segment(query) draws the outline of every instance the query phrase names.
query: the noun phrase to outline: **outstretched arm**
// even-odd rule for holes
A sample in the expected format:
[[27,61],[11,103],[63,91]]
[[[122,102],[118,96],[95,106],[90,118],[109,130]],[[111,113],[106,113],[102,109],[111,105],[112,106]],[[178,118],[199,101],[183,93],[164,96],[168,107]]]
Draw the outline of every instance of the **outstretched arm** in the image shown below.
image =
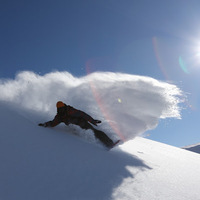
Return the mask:
[[49,127],[54,127],[61,123],[61,121],[58,116],[57,114],[54,119],[51,121],[50,121],[43,123],[39,123],[38,126]]

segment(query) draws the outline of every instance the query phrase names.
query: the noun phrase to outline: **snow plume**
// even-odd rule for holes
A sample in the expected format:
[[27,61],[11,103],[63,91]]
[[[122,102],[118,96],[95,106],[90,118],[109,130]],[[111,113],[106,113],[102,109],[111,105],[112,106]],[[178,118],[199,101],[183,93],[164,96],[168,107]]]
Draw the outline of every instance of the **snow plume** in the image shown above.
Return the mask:
[[176,118],[180,118],[180,108],[179,110],[180,97],[182,94],[181,90],[175,85],[153,79],[153,78],[120,73],[102,72],[93,73],[83,77],[78,78],[73,76],[67,72],[54,72],[46,74],[42,76],[29,71],[25,71],[19,73],[14,80],[0,79],[0,100],[2,101],[9,102],[18,109],[23,108],[24,113],[32,112],[37,113],[37,119],[31,119],[34,121],[44,120],[41,116],[46,116],[46,120],[52,119],[56,112],[56,102],[60,100],[76,108],[84,111],[91,115],[94,118],[102,120],[102,124],[98,127],[102,130],[107,131],[108,134],[117,134],[117,136],[126,141],[133,138],[138,135],[156,127],[160,118],[167,118],[171,117]]

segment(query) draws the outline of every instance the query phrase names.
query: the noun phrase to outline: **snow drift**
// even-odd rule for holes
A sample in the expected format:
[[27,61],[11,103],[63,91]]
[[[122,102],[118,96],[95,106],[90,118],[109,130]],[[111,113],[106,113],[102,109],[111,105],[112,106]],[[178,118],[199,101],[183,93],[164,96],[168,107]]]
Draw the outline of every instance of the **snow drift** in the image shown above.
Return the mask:
[[[93,73],[83,77],[78,78],[73,76],[67,72],[54,72],[46,74],[42,76],[29,71],[25,71],[19,73],[14,80],[8,79],[0,79],[0,100],[8,103],[19,110],[24,117],[28,118],[36,123],[52,119],[56,112],[55,104],[59,99],[71,105],[88,113],[94,118],[100,119],[103,122],[99,128],[105,131],[112,137],[119,137],[126,141],[150,129],[154,129],[157,125],[160,118],[167,118],[169,117],[180,118],[180,107],[179,109],[180,97],[182,94],[181,90],[175,85],[156,80],[150,77],[138,76],[120,73],[102,72]],[[33,111],[35,116],[30,118],[29,113],[32,115]]]

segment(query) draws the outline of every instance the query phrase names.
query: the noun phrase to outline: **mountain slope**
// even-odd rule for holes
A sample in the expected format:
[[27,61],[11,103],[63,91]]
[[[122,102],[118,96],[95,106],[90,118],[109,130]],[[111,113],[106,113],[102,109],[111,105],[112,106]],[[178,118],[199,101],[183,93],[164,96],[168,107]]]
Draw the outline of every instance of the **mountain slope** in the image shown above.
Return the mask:
[[137,188],[138,191],[133,192],[135,199],[178,199],[199,199],[199,187],[198,182],[200,181],[199,168],[200,164],[200,160],[199,155],[188,151],[160,143],[153,141],[141,138],[137,138],[133,141],[129,142],[123,146],[122,145],[122,150],[126,151],[138,157],[146,163],[152,170],[146,170],[137,174],[136,178],[131,183],[131,184],[126,181],[122,187],[128,189],[129,187],[133,188]]
[[81,131],[78,136],[71,134],[75,130],[62,126],[58,126],[53,129],[40,127],[37,126],[37,117],[33,113],[25,114],[17,108],[10,108],[6,105],[0,105],[1,132],[0,137],[0,159],[1,163],[0,168],[0,199],[6,200],[21,199],[38,200],[69,199],[114,199],[118,200],[127,199],[168,199],[185,200],[191,199],[195,200],[199,199],[200,193],[199,189],[200,175],[200,160],[199,155],[194,153],[152,141],[142,138],[137,138],[109,151],[105,151],[103,147],[91,137],[89,137],[90,142],[86,141],[82,136],[83,134],[92,135],[90,131],[85,132]]
[[182,148],[196,153],[199,153],[200,155],[200,143],[199,143],[197,144],[196,144],[184,147]]

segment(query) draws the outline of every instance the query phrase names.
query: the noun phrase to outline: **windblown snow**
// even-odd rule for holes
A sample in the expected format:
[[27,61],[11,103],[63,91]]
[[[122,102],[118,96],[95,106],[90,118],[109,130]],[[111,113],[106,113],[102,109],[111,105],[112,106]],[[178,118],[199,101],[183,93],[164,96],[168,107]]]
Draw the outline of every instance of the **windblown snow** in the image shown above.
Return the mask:
[[[0,199],[5,200],[19,199],[24,200],[67,200],[147,200],[151,199],[156,200],[198,200],[200,196],[199,184],[200,180],[200,159],[199,154],[145,139],[137,136],[149,129],[155,128],[160,118],[174,117],[180,119],[180,111],[179,107],[181,91],[174,85],[158,81],[148,77],[135,76],[126,74],[106,73],[96,73],[80,78],[74,77],[66,72],[55,72],[41,76],[31,72],[20,72],[14,80],[1,80],[0,87],[0,119],[1,123],[0,134]],[[55,104],[57,100],[61,100],[90,114],[95,118],[103,120],[99,128],[105,130],[113,140],[120,137],[127,141],[110,151],[106,151],[94,137],[91,130],[86,131],[74,126],[65,126],[60,125],[54,128],[37,127],[37,123],[52,119],[56,112]]]
[[53,72],[42,76],[29,71],[25,71],[19,73],[14,80],[2,79],[0,81],[0,100],[3,101],[8,102],[19,109],[23,109],[23,115],[27,115],[26,117],[30,118],[25,110],[36,113],[36,118],[31,117],[31,121],[38,122],[52,119],[56,112],[55,104],[59,100],[63,100],[62,101],[88,113],[94,118],[99,119],[103,121],[101,128],[109,133],[110,135],[117,134],[117,137],[125,141],[132,139],[136,136],[141,134],[148,130],[153,129],[158,125],[158,120],[161,118],[170,118],[168,117],[180,118],[180,109],[179,105],[182,93],[180,89],[175,85],[153,79],[153,78],[120,73],[102,72],[96,72],[80,78],[72,76],[69,72]]

